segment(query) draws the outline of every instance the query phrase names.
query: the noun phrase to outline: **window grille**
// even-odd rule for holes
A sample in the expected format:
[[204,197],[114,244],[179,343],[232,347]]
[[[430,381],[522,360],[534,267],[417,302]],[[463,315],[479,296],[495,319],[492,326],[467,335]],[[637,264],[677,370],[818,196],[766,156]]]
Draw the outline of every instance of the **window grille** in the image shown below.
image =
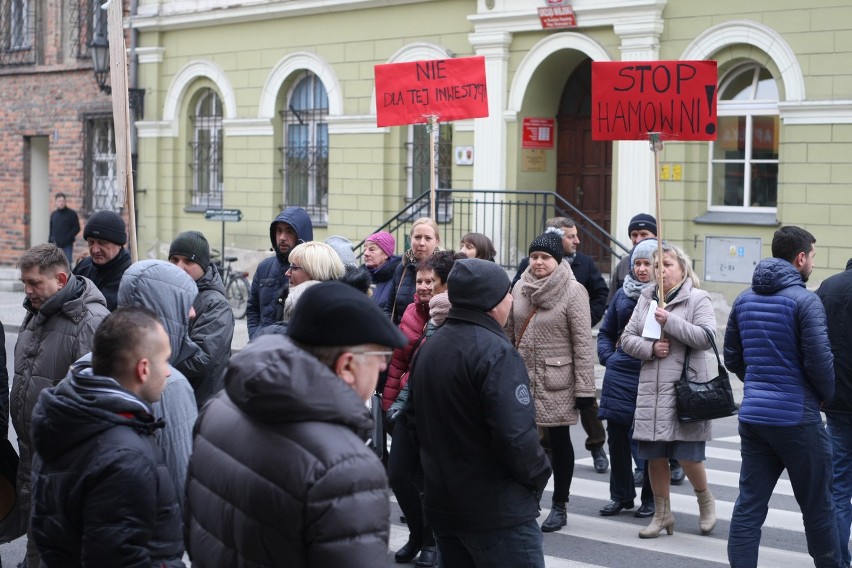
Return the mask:
[[35,32],[36,20],[36,8],[37,2],[33,0],[0,0],[0,66],[19,65],[30,65],[36,63]]
[[[408,182],[408,200],[413,199],[430,189],[430,135],[425,124],[417,124],[409,126],[409,141],[406,145],[408,150],[408,163],[406,167]],[[435,169],[436,189],[452,189],[452,164],[453,154],[451,125],[438,123],[435,145]],[[452,206],[450,202],[448,193],[439,193],[437,197],[436,210],[437,222],[449,222],[452,217]],[[427,203],[422,210],[418,210],[417,216],[428,216],[430,211]]]
[[282,170],[285,206],[299,206],[305,209],[315,224],[326,224],[328,220],[328,159],[329,151],[328,126],[325,120],[328,114],[328,100],[326,91],[321,81],[313,73],[306,73],[297,80],[287,96],[287,108],[281,112],[283,125]]
[[80,59],[90,59],[89,46],[96,31],[100,31],[104,37],[107,37],[107,12],[101,8],[103,0],[68,0],[69,32],[69,51],[71,56]]
[[223,113],[220,97],[211,89],[204,89],[199,96],[191,119],[193,126],[193,141],[191,145],[192,160],[190,166],[193,173],[193,185],[190,197],[192,209],[222,208],[223,199]]
[[86,154],[84,159],[85,169],[84,192],[84,206],[88,213],[102,210],[119,211],[123,208],[125,201],[124,196],[119,196],[116,172],[116,153],[113,122],[110,116],[92,118],[87,120],[85,131],[86,140],[85,144]]

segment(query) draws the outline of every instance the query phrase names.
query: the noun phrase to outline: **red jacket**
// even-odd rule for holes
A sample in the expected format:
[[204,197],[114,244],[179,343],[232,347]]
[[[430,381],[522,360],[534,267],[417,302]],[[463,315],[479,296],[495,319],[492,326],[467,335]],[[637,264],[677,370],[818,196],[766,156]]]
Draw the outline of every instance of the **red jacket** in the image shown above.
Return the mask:
[[395,349],[388,369],[387,378],[382,395],[382,410],[387,411],[395,400],[407,381],[407,375],[414,347],[418,342],[429,319],[429,303],[420,301],[416,296],[414,301],[407,306],[399,325],[400,329],[410,341],[405,347]]

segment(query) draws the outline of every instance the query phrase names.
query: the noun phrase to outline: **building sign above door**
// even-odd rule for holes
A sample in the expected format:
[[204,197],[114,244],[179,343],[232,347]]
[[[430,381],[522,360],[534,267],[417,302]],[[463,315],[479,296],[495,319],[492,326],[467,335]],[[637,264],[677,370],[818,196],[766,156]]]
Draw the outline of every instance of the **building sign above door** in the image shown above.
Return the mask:
[[434,116],[440,122],[489,116],[484,56],[441,60],[432,60],[376,65],[374,69],[375,77],[377,123],[378,127],[424,123],[429,122],[429,117]]
[[538,13],[541,23],[543,29],[573,28],[577,27],[575,15],[571,6],[559,0],[555,2],[548,0],[548,7],[538,7]]
[[552,118],[544,118],[524,117],[523,122],[522,148],[527,149],[535,148],[544,149],[552,149],[554,146],[554,130],[555,120]]
[[717,75],[716,61],[625,61],[621,62],[592,62],[592,136],[594,140],[648,140],[650,133],[659,133],[661,140],[690,140],[711,141],[717,138],[717,107],[716,103]]

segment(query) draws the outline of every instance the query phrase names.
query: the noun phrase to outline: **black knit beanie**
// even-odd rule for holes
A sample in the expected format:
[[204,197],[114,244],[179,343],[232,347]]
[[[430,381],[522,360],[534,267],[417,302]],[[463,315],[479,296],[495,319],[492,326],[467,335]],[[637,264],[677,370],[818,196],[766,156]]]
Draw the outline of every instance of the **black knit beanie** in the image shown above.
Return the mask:
[[505,297],[511,286],[509,278],[505,270],[493,262],[475,258],[471,259],[466,258],[455,261],[447,278],[448,294],[449,300],[452,306],[482,312],[488,312],[495,308]]
[[657,234],[657,223],[655,218],[649,214],[641,213],[634,216],[631,220],[628,226],[628,235],[635,230],[648,230],[656,236]]
[[110,242],[122,246],[127,243],[127,239],[126,226],[124,220],[115,212],[105,210],[96,212],[90,217],[86,223],[83,234],[84,241],[90,237]]
[[550,255],[559,263],[561,263],[564,255],[564,251],[562,239],[564,234],[563,230],[553,227],[548,227],[544,233],[532,241],[528,250],[529,255],[536,251],[544,252]]
[[171,244],[168,255],[170,259],[174,255],[182,256],[191,261],[196,263],[206,272],[210,264],[210,250],[208,241],[203,234],[197,231],[186,231],[178,235]]

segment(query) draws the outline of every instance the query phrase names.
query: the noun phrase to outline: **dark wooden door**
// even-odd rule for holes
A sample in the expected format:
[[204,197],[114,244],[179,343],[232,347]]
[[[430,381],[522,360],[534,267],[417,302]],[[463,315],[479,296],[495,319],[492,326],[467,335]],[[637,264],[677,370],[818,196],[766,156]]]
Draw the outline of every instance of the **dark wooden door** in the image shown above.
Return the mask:
[[[560,106],[560,113],[557,118],[557,193],[575,206],[605,231],[611,233],[612,161],[612,143],[591,140],[591,95],[590,88],[591,72],[590,59],[577,68],[567,82]],[[609,243],[606,237],[596,228],[581,218],[577,218],[581,243],[580,250],[592,256],[598,266],[606,271],[610,265],[610,255],[606,247]]]

